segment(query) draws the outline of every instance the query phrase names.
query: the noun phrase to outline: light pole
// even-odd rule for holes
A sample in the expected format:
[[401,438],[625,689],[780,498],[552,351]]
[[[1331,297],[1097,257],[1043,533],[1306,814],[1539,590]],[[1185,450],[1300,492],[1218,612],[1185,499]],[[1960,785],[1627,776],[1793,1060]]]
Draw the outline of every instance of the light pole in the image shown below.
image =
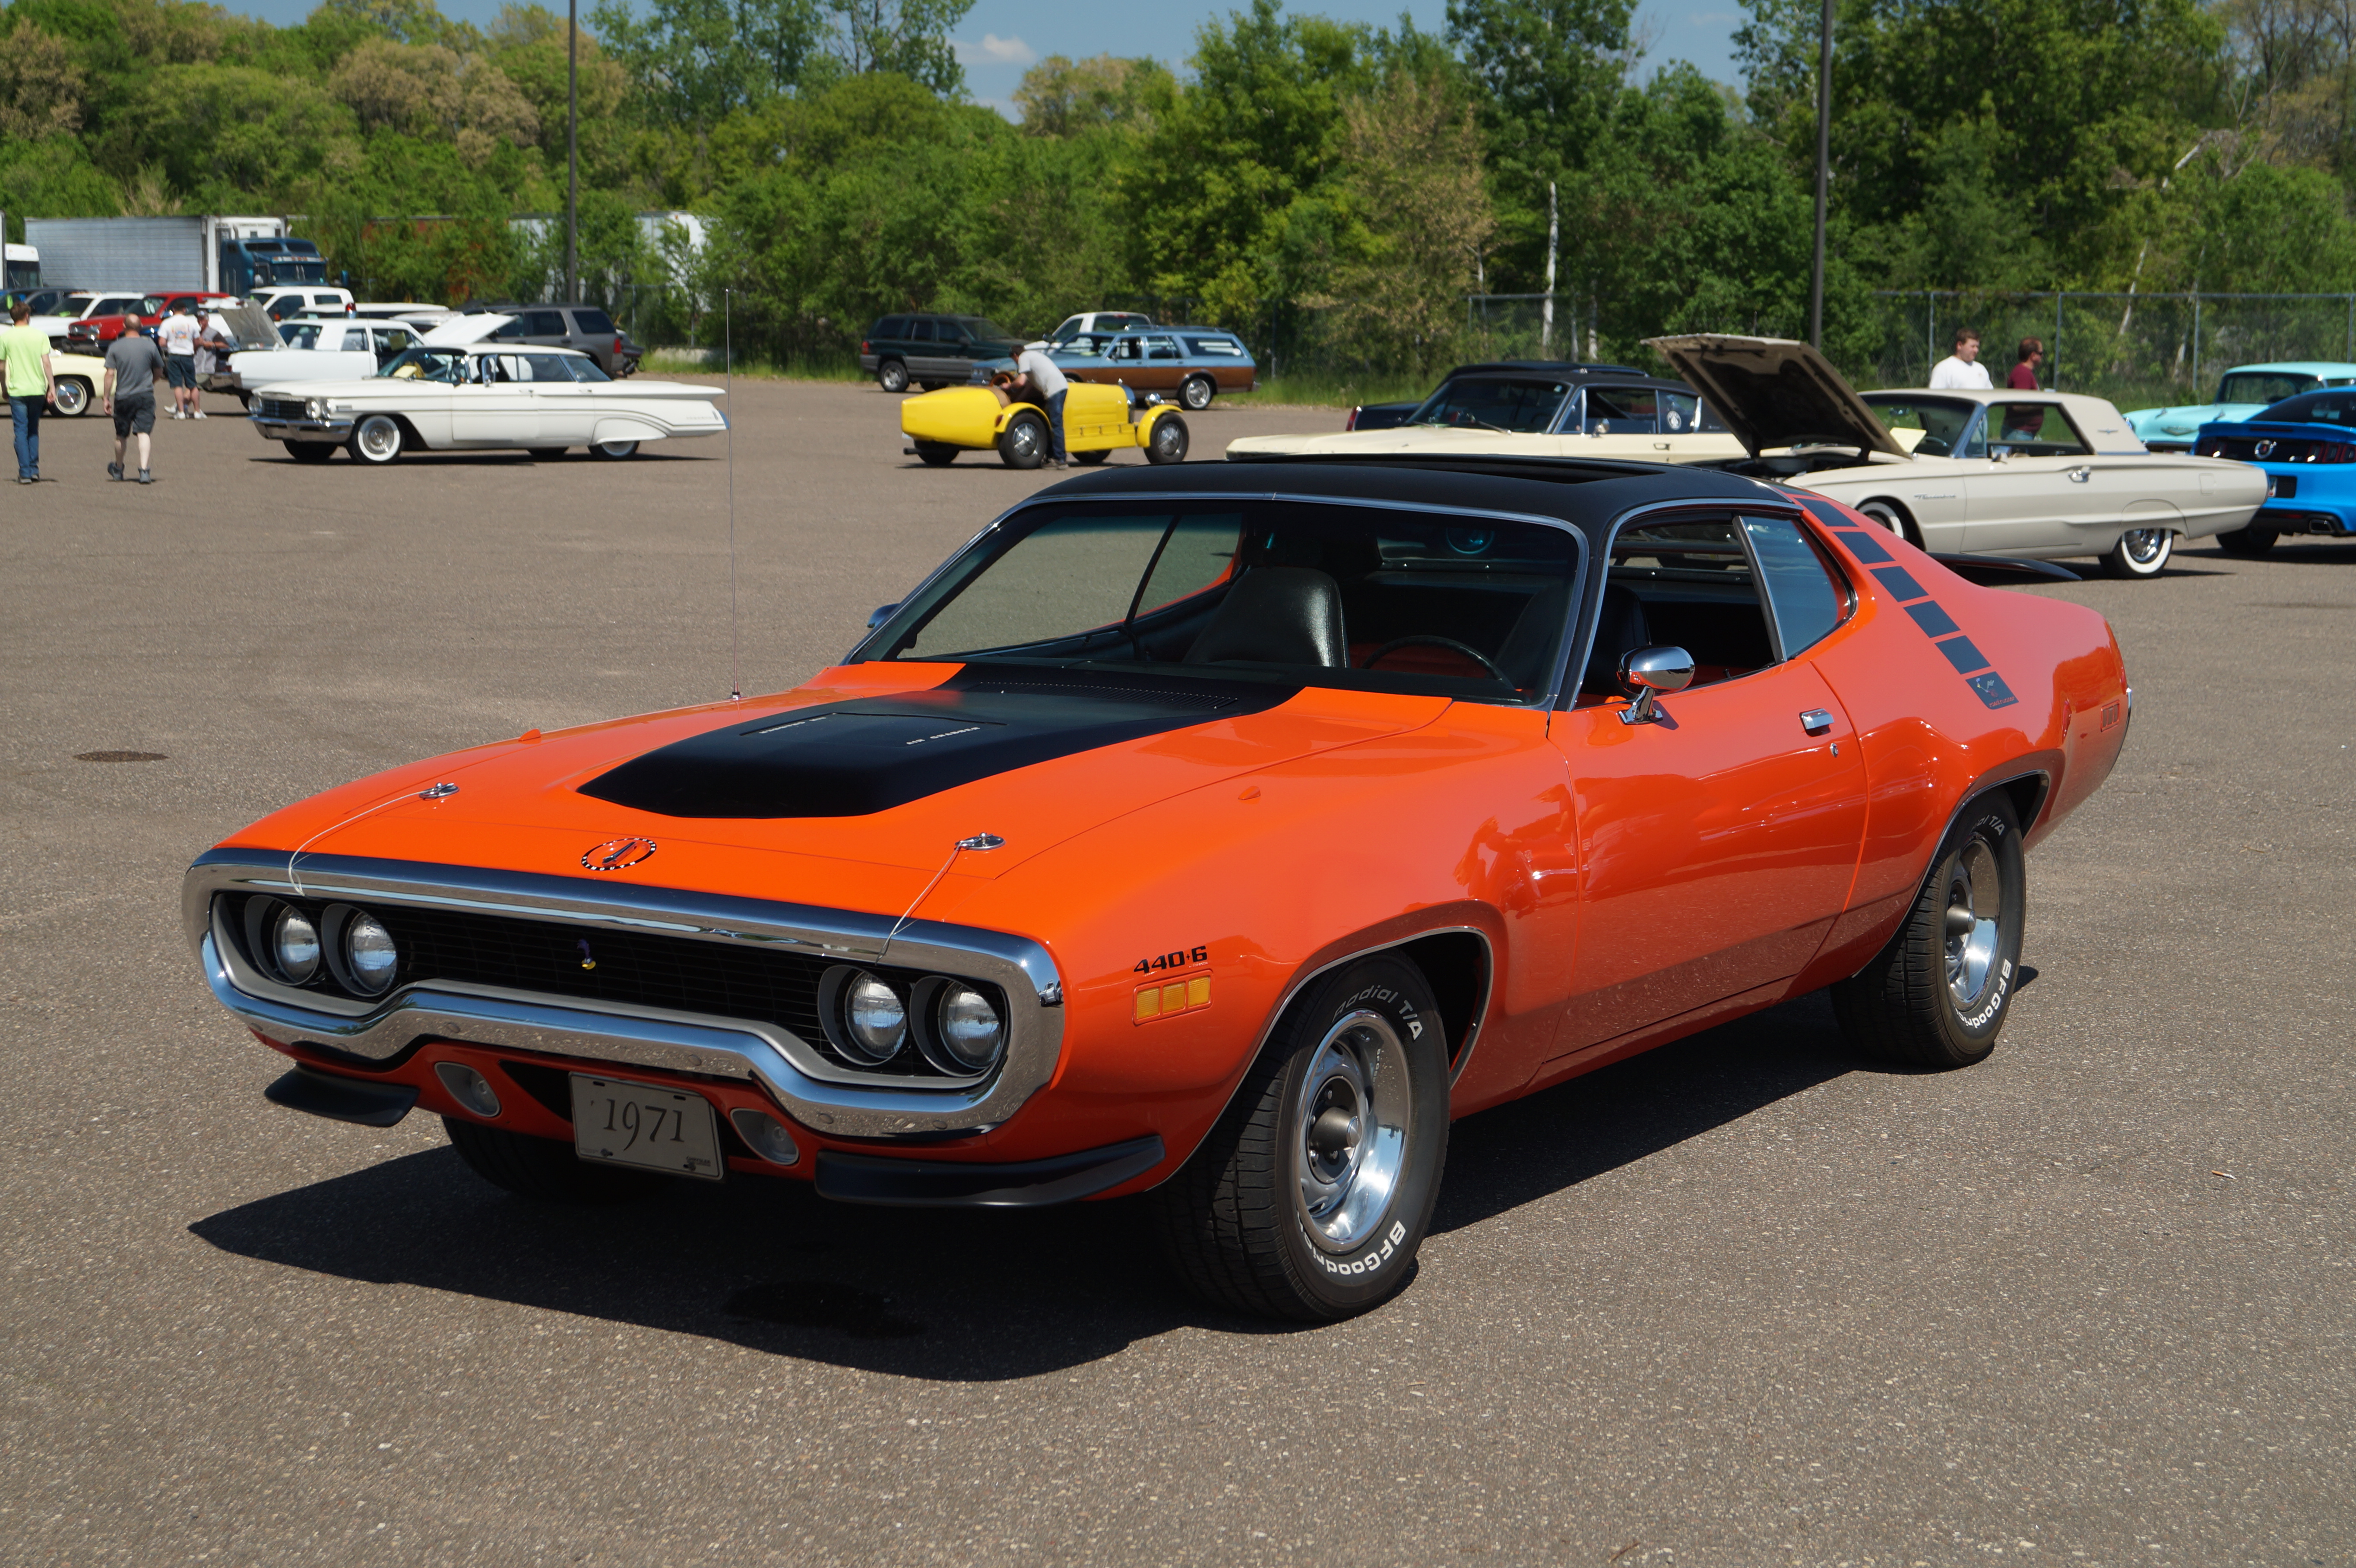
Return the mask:
[[1817,94],[1817,142],[1815,201],[1814,255],[1812,269],[1809,337],[1812,346],[1821,350],[1828,184],[1828,156],[1832,51],[1835,0],[1823,0]]
[[[577,0],[568,0],[568,118],[567,133],[568,176],[563,300],[568,304],[578,300],[577,261]],[[1821,259],[1821,193],[1819,199],[1819,254]]]

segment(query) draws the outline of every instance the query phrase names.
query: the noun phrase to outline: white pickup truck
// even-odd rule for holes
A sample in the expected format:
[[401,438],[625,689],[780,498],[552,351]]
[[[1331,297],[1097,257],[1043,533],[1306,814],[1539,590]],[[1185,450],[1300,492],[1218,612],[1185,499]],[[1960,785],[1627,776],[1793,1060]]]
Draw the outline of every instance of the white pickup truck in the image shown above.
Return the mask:
[[279,329],[285,345],[277,348],[237,351],[229,357],[226,372],[217,384],[246,402],[259,387],[300,381],[359,379],[375,376],[380,368],[417,343],[417,334],[405,323],[333,317],[284,323]]

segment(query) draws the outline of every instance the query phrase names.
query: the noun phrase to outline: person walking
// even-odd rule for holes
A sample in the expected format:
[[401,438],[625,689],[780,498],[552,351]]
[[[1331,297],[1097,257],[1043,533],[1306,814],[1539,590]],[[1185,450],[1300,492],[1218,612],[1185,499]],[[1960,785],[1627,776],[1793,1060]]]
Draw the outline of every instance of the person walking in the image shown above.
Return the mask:
[[172,302],[170,310],[157,328],[157,336],[163,352],[168,382],[174,393],[174,419],[204,418],[197,387],[195,356],[200,329],[185,296]]
[[1035,389],[1044,400],[1048,415],[1051,464],[1060,470],[1066,465],[1063,417],[1068,380],[1044,352],[1027,348],[1018,357],[1012,386],[1015,390]]
[[114,460],[106,467],[110,480],[124,480],[126,450],[135,439],[139,484],[153,484],[150,469],[152,433],[155,417],[155,381],[158,375],[168,375],[167,361],[153,341],[138,332],[127,331],[118,336],[106,352],[103,411],[112,417],[114,427]]
[[5,384],[11,410],[19,484],[38,482],[39,427],[44,409],[54,403],[55,389],[51,347],[46,335],[29,326],[30,302],[20,295],[11,309],[13,325],[0,333],[0,362],[5,362]]
[[1932,389],[1994,389],[1987,367],[1976,362],[1980,346],[1980,336],[1974,328],[1958,328],[1954,336],[1953,354],[1934,367],[1928,384]]
[[2018,362],[2008,374],[2008,386],[2010,389],[2034,392],[2041,389],[2037,373],[2045,354],[2041,339],[2028,337],[2019,341]]

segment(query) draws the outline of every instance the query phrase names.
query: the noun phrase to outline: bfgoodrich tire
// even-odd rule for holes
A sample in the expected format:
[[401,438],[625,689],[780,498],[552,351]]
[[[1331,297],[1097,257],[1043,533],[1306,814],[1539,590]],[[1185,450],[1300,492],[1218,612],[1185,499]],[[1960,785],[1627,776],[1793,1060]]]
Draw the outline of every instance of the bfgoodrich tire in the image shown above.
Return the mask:
[[2008,797],[1997,791],[1973,803],[1950,831],[1903,924],[1889,944],[1858,974],[1831,987],[1831,998],[1840,1025],[1853,1043],[1890,1061],[1940,1069],[1967,1066],[1987,1057],[2004,1026],[2017,985],[2025,908],[2025,870],[2017,817]]
[[469,1168],[487,1181],[524,1197],[545,1202],[599,1205],[630,1201],[653,1192],[666,1179],[652,1173],[581,1160],[568,1143],[526,1136],[445,1115],[442,1121],[449,1139]]
[[1447,1047],[1439,1008],[1420,971],[1398,958],[1375,957],[1352,964],[1315,983],[1296,1001],[1200,1148],[1152,1197],[1166,1254],[1186,1287],[1212,1305],[1241,1312],[1295,1320],[1330,1321],[1366,1311],[1401,1288],[1428,1225],[1444,1166],[1449,1129]]

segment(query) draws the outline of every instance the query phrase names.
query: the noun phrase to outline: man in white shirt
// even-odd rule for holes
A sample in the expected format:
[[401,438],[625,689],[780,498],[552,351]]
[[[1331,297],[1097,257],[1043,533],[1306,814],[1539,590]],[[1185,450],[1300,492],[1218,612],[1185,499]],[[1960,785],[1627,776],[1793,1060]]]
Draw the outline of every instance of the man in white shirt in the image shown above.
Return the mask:
[[157,328],[157,339],[164,355],[167,378],[175,400],[174,419],[204,418],[198,399],[195,371],[196,341],[200,330],[185,297],[172,301],[171,309]]
[[1060,470],[1066,463],[1063,422],[1064,407],[1069,381],[1045,353],[1026,348],[1016,360],[1015,390],[1033,389],[1044,399],[1048,416],[1050,441],[1050,463]]
[[1931,389],[1992,389],[1991,379],[1986,367],[1976,363],[1980,344],[1979,335],[1971,328],[1959,328],[1954,336],[1953,354],[1933,367],[1929,384]]

